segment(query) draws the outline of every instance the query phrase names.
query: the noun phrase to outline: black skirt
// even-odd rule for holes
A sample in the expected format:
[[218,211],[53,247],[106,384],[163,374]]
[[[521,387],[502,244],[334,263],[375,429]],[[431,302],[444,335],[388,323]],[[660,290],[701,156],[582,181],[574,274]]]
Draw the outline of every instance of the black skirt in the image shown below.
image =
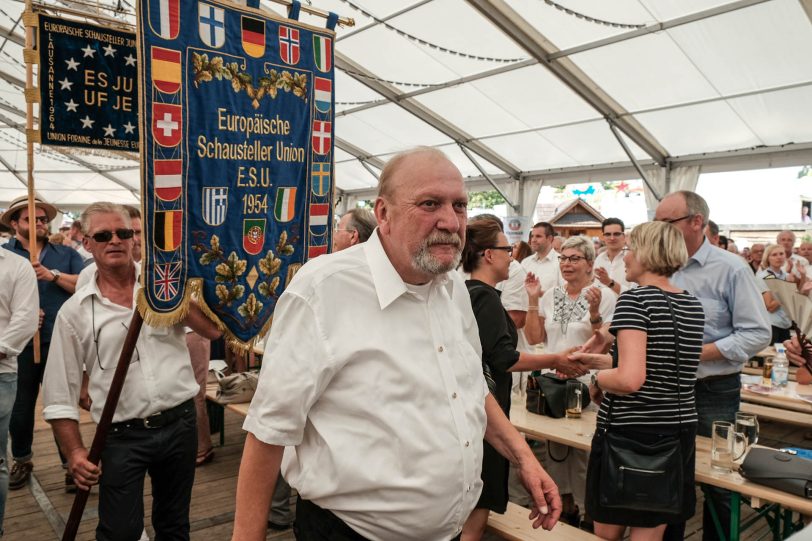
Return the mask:
[[[593,440],[587,471],[586,488],[586,513],[595,521],[602,523],[647,528],[655,527],[664,524],[673,524],[685,522],[695,514],[696,499],[695,486],[695,443],[697,424],[683,424],[681,428],[674,427],[675,431],[680,429],[683,461],[683,502],[682,511],[679,515],[651,512],[645,513],[605,508],[600,506],[599,490],[602,450],[604,431],[600,429],[596,430]],[[661,427],[616,427],[611,429],[642,442],[654,442],[667,434],[663,432]],[[670,487],[663,487],[665,491]]]
[[489,443],[484,441],[482,474],[483,486],[482,492],[477,504],[476,508],[488,509],[501,514],[505,513],[508,501],[508,486],[509,464],[508,460],[500,455]]

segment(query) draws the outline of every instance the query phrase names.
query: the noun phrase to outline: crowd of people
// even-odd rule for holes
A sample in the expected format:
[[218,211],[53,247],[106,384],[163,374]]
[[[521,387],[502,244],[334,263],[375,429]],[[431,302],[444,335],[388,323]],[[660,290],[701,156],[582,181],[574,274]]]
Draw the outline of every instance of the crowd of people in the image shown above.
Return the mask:
[[[794,234],[781,231],[773,245],[752,245],[746,254],[719,247],[706,201],[691,191],[672,192],[659,201],[654,220],[627,231],[621,219],[603,221],[600,249],[587,237],[560,238],[551,223],[535,223],[526,242],[509,244],[500,219],[488,214],[468,219],[466,190],[460,173],[441,151],[421,147],[392,157],[382,172],[373,212],[356,208],[341,217],[334,230],[333,253],[304,264],[278,300],[255,395],[245,420],[246,439],[238,479],[233,540],[264,540],[266,529],[294,526],[297,540],[481,539],[490,512],[504,513],[509,500],[528,507],[533,526],[552,529],[559,520],[590,529],[603,539],[621,539],[629,527],[632,540],[684,539],[685,521],[695,514],[694,468],[696,435],[709,436],[713,421],[733,421],[739,406],[741,366],[773,340],[788,340],[788,318],[766,284],[771,279],[793,281],[804,292],[812,291],[812,243],[802,243],[796,255]],[[65,471],[66,491],[100,486],[97,540],[137,540],[144,535],[143,491],[147,472],[153,485],[152,526],[158,539],[189,539],[189,512],[195,469],[214,458],[204,402],[210,343],[222,333],[192,301],[186,320],[170,328],[142,327],[100,465],[91,463],[79,430],[80,408],[98,422],[135,305],[141,256],[139,211],[110,203],[92,203],[60,238],[49,237],[57,208],[38,198],[31,217],[25,197],[14,201],[0,218],[15,234],[0,253],[0,446],[10,434],[12,466],[0,461],[0,533],[7,490],[25,487],[34,468],[32,446],[36,400],[42,383],[44,417],[51,425]],[[590,453],[553,442],[526,442],[508,420],[513,392],[527,383],[527,373],[577,379],[587,385],[598,420]],[[667,487],[671,508],[642,513],[624,505],[605,465],[610,442],[620,438],[676,452],[675,485]],[[708,486],[705,506],[712,500],[723,531],[730,526],[730,493]],[[38,262],[29,263],[29,230],[36,227]],[[706,509],[702,538],[716,539],[716,529]],[[790,360],[800,361],[798,344],[789,340]],[[298,494],[295,510],[288,508],[292,486]],[[32,337],[38,331],[39,362]]]

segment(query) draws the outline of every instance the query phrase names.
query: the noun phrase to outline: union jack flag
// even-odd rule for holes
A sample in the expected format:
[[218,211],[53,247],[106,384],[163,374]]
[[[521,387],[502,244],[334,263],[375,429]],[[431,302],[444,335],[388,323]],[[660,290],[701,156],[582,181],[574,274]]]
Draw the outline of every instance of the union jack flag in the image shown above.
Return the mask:
[[179,277],[181,268],[181,262],[155,264],[156,278],[154,285],[156,296],[163,301],[169,301],[177,295],[180,281]]

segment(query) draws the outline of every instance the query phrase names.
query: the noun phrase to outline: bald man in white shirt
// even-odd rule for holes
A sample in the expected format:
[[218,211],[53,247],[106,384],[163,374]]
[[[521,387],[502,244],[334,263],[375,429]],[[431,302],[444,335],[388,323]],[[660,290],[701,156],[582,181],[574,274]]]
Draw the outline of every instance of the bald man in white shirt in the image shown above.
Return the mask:
[[366,243],[314,260],[303,267],[279,299],[257,390],[244,425],[248,433],[238,480],[234,541],[264,540],[270,492],[281,466],[287,481],[300,492],[296,522],[297,540],[456,540],[480,495],[483,438],[518,466],[535,502],[530,513],[535,527],[553,528],[561,511],[557,488],[489,393],[483,377],[478,333],[466,286],[454,270],[459,263],[467,219],[467,196],[460,172],[443,154],[435,149],[423,148],[395,156],[382,171],[375,208],[378,227]]

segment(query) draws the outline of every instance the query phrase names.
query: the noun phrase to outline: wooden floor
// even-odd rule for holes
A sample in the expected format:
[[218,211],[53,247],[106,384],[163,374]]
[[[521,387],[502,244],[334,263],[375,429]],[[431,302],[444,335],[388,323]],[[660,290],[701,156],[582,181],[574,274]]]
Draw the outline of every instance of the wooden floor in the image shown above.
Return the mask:
[[[37,422],[34,441],[34,474],[30,485],[20,490],[10,491],[6,509],[4,541],[44,541],[59,540],[74,497],[64,493],[64,472],[61,468],[50,428],[43,422]],[[191,517],[192,541],[229,541],[233,524],[235,493],[238,469],[245,435],[241,428],[243,417],[229,411],[225,411],[225,446],[216,448],[216,457],[212,463],[197,469],[192,498]],[[812,441],[804,438],[805,429],[787,425],[763,422],[761,426],[761,437],[759,443],[772,446],[792,445],[806,447],[812,446]],[[93,540],[97,519],[97,498],[95,490],[90,497],[77,538],[84,541]],[[701,540],[701,502],[697,508],[697,514],[687,525],[686,540],[697,541]],[[744,533],[742,540],[755,540],[767,532],[767,524],[763,521],[759,526]],[[91,442],[95,426],[87,416],[80,425],[85,442]],[[268,533],[267,539],[278,541],[293,541],[292,531]],[[148,534],[152,533],[149,523],[151,496],[147,486],[145,500]],[[498,538],[489,534],[485,539],[494,540]]]

